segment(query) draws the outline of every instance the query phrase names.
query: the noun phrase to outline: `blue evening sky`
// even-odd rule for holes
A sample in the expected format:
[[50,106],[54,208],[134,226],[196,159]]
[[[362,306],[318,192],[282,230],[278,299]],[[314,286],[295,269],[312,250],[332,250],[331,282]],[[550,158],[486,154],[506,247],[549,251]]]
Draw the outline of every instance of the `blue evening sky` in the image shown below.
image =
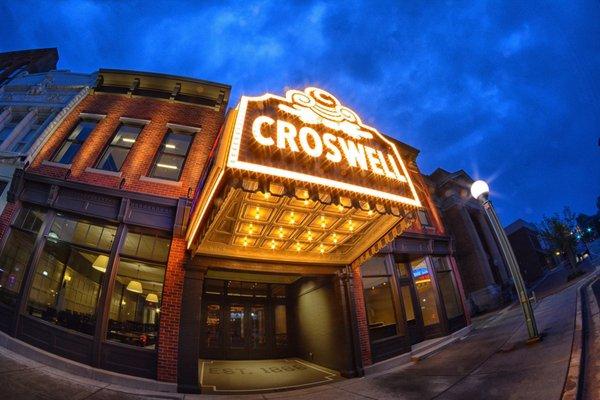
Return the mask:
[[59,68],[88,73],[102,67],[148,71],[189,76],[233,85],[232,106],[242,94],[257,95],[268,91],[280,94],[286,89],[316,85],[332,92],[374,127],[421,150],[418,161],[423,173],[431,173],[437,166],[452,171],[463,169],[473,176],[491,180],[494,201],[505,225],[520,217],[533,222],[568,205],[576,212],[593,213],[600,190],[600,5],[599,1],[391,1],[360,1],[326,2],[296,1],[188,1],[48,1],[0,0],[0,51],[57,46],[60,55]]

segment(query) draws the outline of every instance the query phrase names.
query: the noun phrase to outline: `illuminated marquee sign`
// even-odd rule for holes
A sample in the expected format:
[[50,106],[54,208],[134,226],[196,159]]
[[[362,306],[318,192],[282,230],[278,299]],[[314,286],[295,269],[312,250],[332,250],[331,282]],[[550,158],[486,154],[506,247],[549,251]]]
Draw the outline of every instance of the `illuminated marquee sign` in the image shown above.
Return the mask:
[[321,89],[310,87],[302,91],[288,90],[285,98],[269,94],[259,97],[242,97],[238,108],[228,160],[228,167],[326,186],[401,203],[420,206],[414,187],[395,144],[375,129],[364,124],[355,112],[344,106],[332,95]]

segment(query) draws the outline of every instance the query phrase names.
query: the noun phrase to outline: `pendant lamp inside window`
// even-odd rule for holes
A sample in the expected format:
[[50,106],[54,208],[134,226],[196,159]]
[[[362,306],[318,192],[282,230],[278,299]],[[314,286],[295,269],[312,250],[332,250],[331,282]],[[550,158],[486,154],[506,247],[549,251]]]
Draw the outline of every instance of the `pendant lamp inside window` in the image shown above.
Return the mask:
[[101,273],[105,273],[106,272],[109,260],[109,257],[101,254],[102,255],[98,255],[96,259],[92,265],[93,268],[101,272]]
[[[126,289],[132,292],[140,294],[143,293],[143,288],[141,282],[140,282],[136,280],[132,279],[127,286]],[[138,280],[139,278],[139,264],[138,267],[137,274]]]

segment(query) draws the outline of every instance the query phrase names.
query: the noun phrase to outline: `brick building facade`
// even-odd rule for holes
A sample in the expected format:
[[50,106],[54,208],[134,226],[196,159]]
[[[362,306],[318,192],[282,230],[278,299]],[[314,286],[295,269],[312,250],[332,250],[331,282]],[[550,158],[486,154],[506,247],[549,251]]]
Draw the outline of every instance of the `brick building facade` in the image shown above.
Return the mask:
[[434,200],[443,217],[444,223],[449,233],[455,240],[455,256],[464,287],[464,291],[471,309],[471,313],[477,313],[496,308],[509,301],[512,295],[512,283],[511,277],[482,206],[470,195],[470,187],[474,180],[466,172],[461,170],[452,173],[439,168],[426,178],[429,189]]
[[504,228],[513,250],[526,285],[529,286],[539,279],[549,270],[555,266],[554,259],[550,247],[545,247],[535,226],[521,219],[518,219]]
[[[101,70],[91,91],[67,112],[27,167],[16,171],[2,218],[7,224],[1,245],[0,329],[35,346],[73,360],[111,371],[176,383],[182,393],[210,390],[198,380],[204,360],[300,358],[338,372],[345,377],[361,376],[372,365],[409,351],[420,341],[449,334],[469,324],[462,284],[454,257],[454,247],[416,163],[418,151],[354,120],[361,133],[330,124],[329,150],[334,136],[343,145],[360,139],[358,162],[343,161],[356,172],[339,174],[340,168],[317,168],[332,184],[305,182],[292,171],[279,176],[262,173],[269,168],[248,171],[231,156],[236,153],[262,158],[264,162],[302,168],[303,157],[318,157],[319,128],[301,129],[296,137],[288,108],[275,106],[273,101],[292,104],[300,96],[311,96],[332,112],[342,107],[332,95],[315,88],[289,92],[286,98],[270,95],[242,100],[237,108],[226,113],[230,87],[195,79],[127,71]],[[258,144],[275,145],[256,122],[249,128],[243,128],[243,111],[253,101],[263,128],[278,123],[283,126],[270,132],[280,136],[272,155]],[[243,136],[263,141],[244,147]],[[286,145],[295,153],[308,149],[308,155],[284,154]],[[367,189],[350,185],[358,175]],[[348,148],[337,148],[340,161]],[[345,107],[343,119],[354,113]]]

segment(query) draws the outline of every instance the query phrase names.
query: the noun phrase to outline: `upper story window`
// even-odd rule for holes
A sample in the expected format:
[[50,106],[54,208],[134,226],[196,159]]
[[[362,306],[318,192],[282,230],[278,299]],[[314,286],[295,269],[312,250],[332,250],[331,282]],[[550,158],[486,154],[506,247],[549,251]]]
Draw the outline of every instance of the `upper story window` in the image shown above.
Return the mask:
[[21,136],[12,146],[11,151],[18,152],[25,152],[29,151],[34,143],[42,132],[44,124],[50,115],[50,111],[43,112],[38,110],[38,114],[27,129],[26,133]]
[[116,172],[120,171],[125,160],[142,129],[142,126],[130,124],[121,124],[112,139],[112,140],[97,163],[96,168],[108,171]]
[[0,145],[8,138],[16,126],[21,120],[23,117],[23,115],[13,113],[10,120],[4,125],[0,131]]
[[431,224],[428,213],[426,211],[422,210],[418,210],[417,212],[420,224],[425,227],[429,227],[432,225]]
[[156,178],[177,181],[180,179],[181,173],[191,144],[194,136],[190,133],[182,133],[169,130],[163,142],[155,160],[149,176]]
[[63,164],[71,164],[75,156],[84,142],[95,128],[98,122],[97,120],[82,119],[76,126],[65,140],[60,148],[51,161]]

